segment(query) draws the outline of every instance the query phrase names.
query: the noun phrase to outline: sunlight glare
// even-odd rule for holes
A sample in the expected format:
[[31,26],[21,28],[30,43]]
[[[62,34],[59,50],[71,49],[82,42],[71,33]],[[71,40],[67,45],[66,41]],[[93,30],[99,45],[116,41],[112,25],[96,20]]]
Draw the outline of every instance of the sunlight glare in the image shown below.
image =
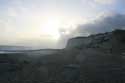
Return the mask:
[[47,17],[47,19],[43,25],[42,28],[41,32],[42,30],[42,34],[43,34],[52,38],[56,40],[58,40],[60,37],[59,29],[61,25],[61,23],[60,25],[61,19],[49,17],[48,19]]

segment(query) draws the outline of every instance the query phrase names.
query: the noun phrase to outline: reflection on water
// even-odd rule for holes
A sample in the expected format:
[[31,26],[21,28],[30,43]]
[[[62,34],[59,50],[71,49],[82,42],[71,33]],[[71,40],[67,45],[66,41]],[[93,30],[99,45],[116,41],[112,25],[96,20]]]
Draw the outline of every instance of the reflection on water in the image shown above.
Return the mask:
[[21,53],[19,52],[14,52],[4,51],[0,51],[0,54],[5,54],[16,53]]

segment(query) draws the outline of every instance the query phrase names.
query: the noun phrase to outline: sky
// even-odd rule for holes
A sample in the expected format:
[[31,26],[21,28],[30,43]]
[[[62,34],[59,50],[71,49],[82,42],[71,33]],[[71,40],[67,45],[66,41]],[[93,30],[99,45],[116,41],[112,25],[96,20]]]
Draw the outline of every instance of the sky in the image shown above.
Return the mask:
[[125,27],[125,0],[0,0],[0,45],[9,45],[30,46],[44,48],[64,48],[68,40],[69,39],[73,37],[82,36],[87,36],[91,34],[94,34],[104,32],[111,31],[115,29],[124,29]]

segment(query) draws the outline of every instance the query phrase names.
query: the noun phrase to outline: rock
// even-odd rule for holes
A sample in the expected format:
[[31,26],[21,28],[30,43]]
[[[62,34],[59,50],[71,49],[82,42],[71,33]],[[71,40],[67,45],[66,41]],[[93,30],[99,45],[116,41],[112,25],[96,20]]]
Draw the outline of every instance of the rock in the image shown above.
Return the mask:
[[64,82],[65,81],[78,81],[80,77],[80,66],[79,65],[72,64],[64,66],[64,71],[62,73]]

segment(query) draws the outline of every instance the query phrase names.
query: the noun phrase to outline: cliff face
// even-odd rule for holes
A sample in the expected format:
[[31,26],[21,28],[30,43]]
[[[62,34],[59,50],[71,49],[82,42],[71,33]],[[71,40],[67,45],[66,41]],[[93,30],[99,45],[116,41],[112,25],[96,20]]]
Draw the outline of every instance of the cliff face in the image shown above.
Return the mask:
[[98,45],[103,44],[105,42],[110,42],[111,36],[113,34],[109,33],[104,33],[104,34],[90,35],[92,36],[85,37],[81,37],[73,38],[69,40],[66,48],[75,48],[80,47],[84,48],[89,47],[98,47]]
[[124,46],[125,48],[125,30],[114,30],[116,31],[105,33],[93,35],[86,37],[79,37],[70,39],[67,44],[66,49],[70,49],[77,48],[81,49],[86,48],[99,48],[105,50],[107,49],[109,51],[115,51],[115,50],[119,51],[125,49]]
[[70,48],[68,49],[73,48],[82,47],[86,47],[91,44],[92,40],[92,38],[90,37],[76,37],[78,38],[73,38],[68,41],[66,48]]
[[[121,81],[125,81],[123,78],[125,78],[125,44],[125,30],[116,30],[111,32],[100,34],[92,35],[88,37],[81,37],[70,39],[68,42],[66,49],[69,50],[68,52],[73,54],[70,55],[71,57],[74,56],[73,59],[73,61],[79,65],[80,65],[80,69],[83,69],[79,71],[83,73],[82,76],[83,76],[82,79],[97,80],[101,83],[103,83],[103,82],[99,80],[109,81],[113,81],[117,83],[116,80],[120,82],[121,83]],[[78,51],[77,54],[73,53],[77,50]],[[65,55],[66,54],[62,55],[65,56]],[[87,83],[89,83],[88,81]]]

